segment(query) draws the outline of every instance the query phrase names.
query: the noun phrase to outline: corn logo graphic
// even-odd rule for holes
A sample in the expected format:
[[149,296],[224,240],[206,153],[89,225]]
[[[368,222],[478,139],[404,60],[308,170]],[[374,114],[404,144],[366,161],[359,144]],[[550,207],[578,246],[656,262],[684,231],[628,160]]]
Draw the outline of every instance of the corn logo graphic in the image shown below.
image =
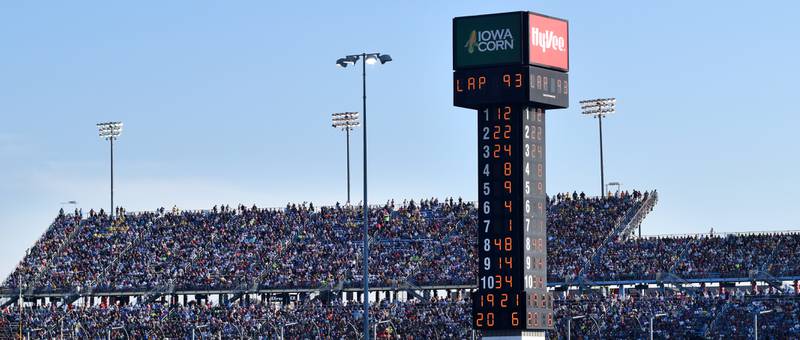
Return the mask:
[[477,35],[475,30],[473,30],[470,35],[470,36],[468,40],[464,46],[469,51],[467,52],[471,54],[474,53],[476,41],[477,39]]
[[453,38],[452,43],[454,68],[471,67],[486,65],[493,65],[517,63],[522,62],[522,54],[527,42],[527,31],[522,27],[523,21],[522,12],[506,13],[453,18]]
[[471,55],[476,50],[482,52],[505,51],[505,50],[514,49],[514,39],[510,29],[506,28],[501,29],[479,31],[475,30],[471,32],[469,38],[464,46]]

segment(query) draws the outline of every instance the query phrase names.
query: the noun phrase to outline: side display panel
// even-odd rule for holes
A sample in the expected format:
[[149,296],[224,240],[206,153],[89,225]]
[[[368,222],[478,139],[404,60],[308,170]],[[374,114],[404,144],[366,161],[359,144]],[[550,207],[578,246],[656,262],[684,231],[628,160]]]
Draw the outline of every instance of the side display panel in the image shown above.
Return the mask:
[[541,107],[546,107],[551,109],[556,108],[567,108],[569,103],[569,87],[568,74],[562,72],[554,71],[538,67],[528,67],[530,83],[529,101],[536,103]]
[[552,296],[547,292],[547,254],[546,243],[547,212],[545,146],[545,114],[543,109],[538,107],[528,107],[523,110],[522,120],[523,124],[523,159],[522,164],[523,200],[524,274],[526,301],[526,323],[528,329],[553,328]]

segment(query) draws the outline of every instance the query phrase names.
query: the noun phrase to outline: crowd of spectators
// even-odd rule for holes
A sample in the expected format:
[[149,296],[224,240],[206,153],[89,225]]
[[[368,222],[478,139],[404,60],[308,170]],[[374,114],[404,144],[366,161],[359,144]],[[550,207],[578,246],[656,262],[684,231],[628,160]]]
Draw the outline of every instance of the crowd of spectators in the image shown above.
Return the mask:
[[688,293],[684,292],[656,291],[640,295],[576,296],[554,301],[557,327],[548,334],[551,339],[566,339],[567,318],[580,317],[572,321],[572,336],[577,339],[645,339],[649,337],[650,322],[652,317],[654,337],[661,339],[680,339],[703,338],[726,339],[748,339],[753,337],[754,313],[771,310],[770,314],[764,314],[759,320],[759,336],[768,339],[792,339],[800,336],[800,297],[790,289],[783,291],[762,291],[754,293],[743,290],[728,291],[721,293],[717,290]]
[[[221,337],[227,339],[279,339],[282,331],[286,339],[357,339],[362,332],[363,315],[361,304],[323,303],[317,300],[283,306],[273,303],[263,303],[216,305],[191,302],[185,305],[175,305],[156,303],[137,305],[124,305],[98,306],[70,309],[50,307],[27,308],[22,314],[23,334],[32,338],[55,338],[62,335],[84,339],[165,339],[208,339]],[[467,300],[434,299],[430,301],[383,301],[370,307],[370,318],[377,327],[372,329],[380,339],[467,339],[471,335],[470,322],[470,306]],[[13,309],[0,312],[0,325],[18,324],[20,311]],[[7,333],[17,333],[15,329]]]
[[65,216],[60,214],[45,232],[32,248],[28,249],[24,257],[13,272],[6,278],[4,286],[16,286],[17,281],[30,282],[36,279],[42,268],[46,267],[53,256],[58,253],[62,246],[68,242],[68,236],[73,234],[76,229],[81,225],[91,223],[88,219],[82,222],[80,216]]
[[[229,289],[258,283],[266,287],[314,287],[360,280],[361,232],[361,209],[356,206],[315,207],[311,203],[276,209],[215,207],[207,211],[185,211],[160,209],[154,212],[118,214],[113,224],[102,214],[91,213],[84,219],[80,210],[72,214],[61,214],[4,283],[4,287],[16,289],[20,276],[25,286],[40,291],[103,291],[148,290],[167,285],[182,289]],[[474,206],[462,200],[433,200],[408,201],[397,207],[393,201],[371,209],[370,219],[373,248],[371,252],[374,285],[383,285],[415,277],[421,285],[433,282],[470,282],[472,249],[469,231],[475,227]],[[438,268],[430,274],[419,268]]]
[[[34,338],[54,338],[62,334],[84,339],[109,338],[158,338],[191,339],[193,333],[197,339],[224,338],[248,338],[271,339],[278,338],[282,328],[287,339],[356,339],[362,331],[362,309],[359,303],[343,303],[336,300],[326,303],[314,299],[285,305],[260,301],[216,305],[192,301],[186,304],[98,305],[87,307],[62,308],[51,306],[27,307],[22,315],[23,333]],[[714,338],[719,339],[751,339],[754,332],[753,316],[758,312],[771,311],[759,317],[759,335],[767,339],[788,339],[800,337],[800,298],[794,290],[750,292],[746,290],[678,292],[667,290],[646,290],[628,295],[590,293],[556,297],[554,301],[555,328],[547,333],[549,339],[566,339],[568,326],[573,339],[647,339],[652,321],[654,336],[660,339]],[[371,305],[370,315],[379,339],[468,339],[472,338],[471,321],[471,302],[451,295],[447,298],[432,298],[427,301],[382,301]],[[14,327],[20,320],[19,311],[15,307],[0,311],[0,327]],[[0,333],[16,333],[19,329],[0,329]]]
[[[112,223],[105,212],[61,212],[2,285],[16,291],[19,282],[29,292],[70,292],[147,291],[166,286],[176,290],[355,287],[362,283],[362,208],[355,206],[316,207],[306,202],[277,209],[218,206],[206,211],[182,211],[176,208],[131,214],[119,208]],[[592,281],[653,280],[662,272],[685,278],[743,278],[758,270],[780,277],[800,276],[800,262],[795,258],[800,247],[800,233],[718,234],[632,238],[616,237],[620,228],[650,194],[633,191],[598,199],[577,193],[560,193],[548,199],[548,280],[562,282],[582,274]],[[190,338],[193,331],[202,338],[213,335],[275,338],[282,325],[294,324],[284,330],[288,339],[316,334],[325,339],[354,338],[360,331],[361,306],[341,303],[323,304],[317,300],[284,306],[267,303],[216,305],[193,302],[185,305],[152,303],[114,306],[29,307],[23,318],[24,329],[45,338],[62,329],[84,338],[105,337],[110,329],[114,338],[127,331],[133,338]],[[659,338],[689,338],[713,335],[726,338],[744,338],[753,335],[752,315],[760,311],[773,311],[764,315],[758,331],[773,338],[799,338],[800,334],[800,300],[794,292],[745,293],[737,289],[732,293],[673,293],[661,291],[620,296],[572,295],[555,299],[556,328],[548,334],[553,339],[566,337],[566,321],[569,317],[586,316],[572,322],[572,335],[578,338],[646,338],[650,315],[666,313],[653,324]],[[475,283],[477,212],[473,203],[452,199],[390,202],[370,208],[370,281],[372,286],[428,285],[470,285]],[[370,314],[382,322],[378,332],[386,339],[470,338],[470,302],[457,299],[435,299],[423,302],[381,301]],[[0,333],[20,319],[16,308],[2,310]]]
[[552,197],[549,204],[547,226],[548,273],[549,281],[563,281],[578,275],[584,263],[588,262],[592,256],[628,213],[639,206],[642,200],[647,198],[647,193],[643,194],[635,191],[631,194],[614,195],[602,198],[586,196],[582,193],[558,194]]
[[[278,209],[218,206],[206,211],[187,211],[160,209],[152,212],[130,213],[118,209],[112,224],[104,212],[90,211],[87,217],[79,209],[71,214],[60,213],[52,225],[3,284],[5,288],[16,289],[21,276],[24,287],[39,292],[81,293],[111,291],[147,291],[167,288],[181,290],[264,288],[315,288],[327,286],[358,286],[362,278],[361,256],[362,248],[361,208],[357,206],[314,207],[310,202]],[[473,203],[452,199],[434,199],[396,203],[392,201],[370,208],[370,279],[372,285],[393,286],[405,283],[416,285],[454,285],[471,284],[475,282],[477,213]],[[548,201],[550,266],[551,276],[561,278],[573,276],[582,262],[596,249],[626,214],[639,205],[643,194],[636,192],[601,199],[587,197],[582,193],[558,194]]]
[[685,246],[685,239],[677,238],[643,238],[620,242],[612,242],[606,245],[606,252],[586,270],[585,274],[591,279],[603,281],[632,280],[654,280],[659,272],[668,273],[680,257],[682,250]]
[[748,278],[753,272],[765,272],[776,277],[791,277],[800,275],[800,266],[796,260],[796,249],[800,249],[800,233],[712,234],[681,236],[650,237],[612,242],[606,245],[606,252],[590,265],[585,273],[587,277],[595,281],[640,280],[655,280],[658,273],[669,273],[685,279],[728,278]]
[[[128,213],[119,208],[112,224],[104,212],[60,214],[4,282],[5,289],[16,289],[20,280],[28,291],[74,293],[114,291],[148,291],[164,287],[181,290],[275,288],[356,287],[362,280],[362,246],[361,209],[357,206],[318,207],[306,203],[277,209],[218,206],[206,211],[187,211],[160,209],[152,212]],[[600,199],[576,193],[557,194],[548,199],[548,277],[551,282],[567,282],[580,274],[595,282],[626,280],[654,280],[659,273],[669,273],[685,279],[726,277],[743,279],[756,270],[783,277],[800,276],[800,265],[793,250],[800,249],[800,234],[784,233],[672,236],[623,239],[612,237],[626,218],[636,211],[648,194],[634,191]],[[373,286],[426,285],[469,285],[475,282],[477,213],[473,203],[452,199],[429,199],[396,204],[393,200],[370,209],[371,262],[370,281]]]

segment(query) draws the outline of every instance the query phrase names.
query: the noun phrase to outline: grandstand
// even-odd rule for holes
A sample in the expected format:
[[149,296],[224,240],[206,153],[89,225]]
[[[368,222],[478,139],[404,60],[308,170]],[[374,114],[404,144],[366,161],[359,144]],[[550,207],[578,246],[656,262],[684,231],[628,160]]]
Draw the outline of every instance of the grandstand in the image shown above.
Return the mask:
[[[190,336],[231,338],[278,337],[358,338],[361,311],[360,274],[360,207],[346,206],[316,207],[312,204],[291,204],[279,209],[216,206],[204,211],[165,210],[133,213],[120,211],[112,224],[104,212],[61,212],[2,284],[0,337],[11,337],[20,330],[31,338],[50,338],[65,334],[80,338],[185,338]],[[658,193],[633,191],[597,198],[575,193],[556,194],[548,200],[548,278],[555,297],[556,329],[550,332],[551,339],[565,337],[568,317],[585,316],[572,322],[572,335],[587,338],[645,338],[651,325],[656,335],[682,338],[743,335],[753,331],[750,315],[765,310],[761,333],[780,338],[800,336],[797,293],[800,269],[795,258],[800,235],[792,232],[635,237],[634,231],[657,203]],[[481,335],[471,332],[469,294],[476,282],[476,211],[473,203],[454,199],[426,199],[371,207],[370,283],[372,290],[374,331],[382,338],[469,338]],[[26,302],[21,316],[17,304],[20,297]]]

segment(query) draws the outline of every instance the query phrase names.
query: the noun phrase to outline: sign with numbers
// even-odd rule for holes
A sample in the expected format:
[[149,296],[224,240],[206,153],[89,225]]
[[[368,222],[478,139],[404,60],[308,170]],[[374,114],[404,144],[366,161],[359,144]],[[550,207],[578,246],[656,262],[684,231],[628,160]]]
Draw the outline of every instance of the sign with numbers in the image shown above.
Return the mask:
[[[454,40],[454,105],[477,110],[478,125],[478,248],[479,266],[476,291],[472,295],[474,328],[485,330],[538,330],[554,328],[552,298],[547,289],[547,211],[545,147],[545,110],[568,107],[569,83],[566,71],[568,66],[566,21],[525,12],[513,12],[495,16],[491,15],[454,19],[454,32],[469,38],[467,43]],[[465,62],[468,53],[459,49],[474,47],[473,53],[488,53],[478,62]],[[521,49],[523,59],[499,57],[519,50],[514,41],[528,41]],[[519,24],[528,29],[503,31],[503,27]],[[529,51],[534,47],[538,48],[535,59]],[[491,54],[497,63],[489,63]]]

